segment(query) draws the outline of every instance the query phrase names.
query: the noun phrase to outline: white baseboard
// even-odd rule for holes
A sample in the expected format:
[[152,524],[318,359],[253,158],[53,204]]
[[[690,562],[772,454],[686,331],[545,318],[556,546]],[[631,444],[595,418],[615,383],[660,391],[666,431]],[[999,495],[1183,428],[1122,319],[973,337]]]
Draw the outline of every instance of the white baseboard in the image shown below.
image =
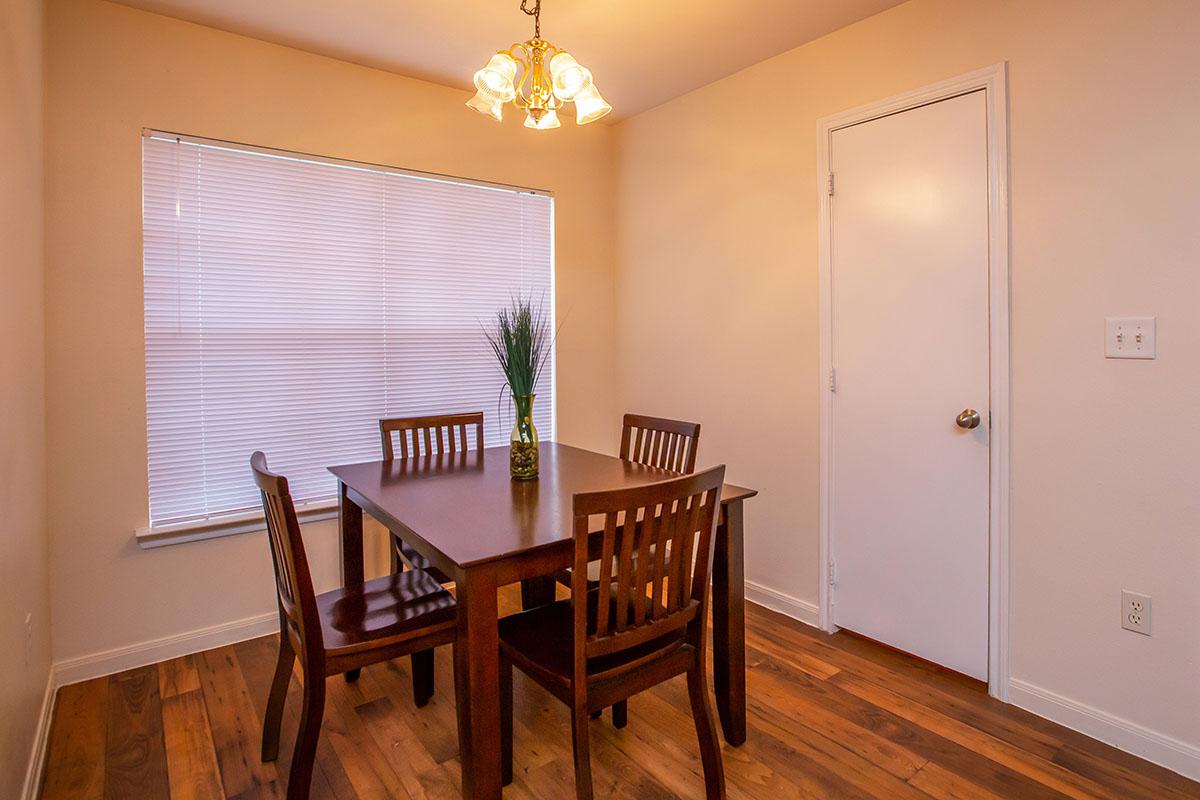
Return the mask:
[[783,614],[813,627],[818,627],[819,611],[817,605],[751,581],[746,580],[745,585],[745,594],[747,600]]
[[1194,780],[1200,780],[1200,747],[1174,738],[1088,705],[1019,679],[1010,679],[1010,702],[1024,709],[1172,770]]
[[227,623],[58,662],[54,666],[58,686],[63,686],[140,667],[269,634],[279,631],[279,617],[277,611]]
[[54,704],[58,683],[55,669],[53,664],[48,671],[46,688],[35,732],[35,736],[20,797],[24,800],[34,800],[38,795],[43,774]]

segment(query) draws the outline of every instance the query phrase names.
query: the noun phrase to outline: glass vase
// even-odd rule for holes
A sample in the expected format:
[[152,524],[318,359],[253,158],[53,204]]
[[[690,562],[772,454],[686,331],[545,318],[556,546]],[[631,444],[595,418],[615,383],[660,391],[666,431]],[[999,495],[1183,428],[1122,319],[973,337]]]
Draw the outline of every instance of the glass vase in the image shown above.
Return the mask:
[[512,430],[510,442],[510,469],[511,477],[516,480],[529,480],[538,477],[538,432],[532,420],[533,405],[536,395],[513,396],[516,412],[516,422]]

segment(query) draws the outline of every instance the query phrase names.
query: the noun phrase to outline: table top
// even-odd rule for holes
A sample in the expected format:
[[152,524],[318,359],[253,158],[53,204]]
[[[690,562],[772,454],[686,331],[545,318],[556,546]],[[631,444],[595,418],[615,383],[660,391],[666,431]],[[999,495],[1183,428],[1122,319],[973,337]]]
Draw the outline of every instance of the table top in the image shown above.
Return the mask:
[[[539,451],[539,478],[528,481],[513,481],[509,473],[509,448],[505,446],[451,454],[329,467],[331,471],[344,485],[391,518],[380,520],[385,523],[397,522],[430,544],[456,565],[465,567],[559,544],[572,538],[572,498],[575,493],[636,486],[677,477],[668,471],[557,443],[542,442]],[[722,503],[746,499],[758,493],[754,490],[727,484],[722,489]]]

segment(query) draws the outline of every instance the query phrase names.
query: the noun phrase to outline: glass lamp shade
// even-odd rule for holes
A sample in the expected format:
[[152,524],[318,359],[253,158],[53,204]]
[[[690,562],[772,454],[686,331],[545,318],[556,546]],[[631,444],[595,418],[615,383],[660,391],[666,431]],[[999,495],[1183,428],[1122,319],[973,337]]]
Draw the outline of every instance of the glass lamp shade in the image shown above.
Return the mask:
[[577,124],[582,125],[595,121],[610,112],[612,108],[603,98],[593,83],[574,97],[577,116]]
[[547,130],[557,128],[561,125],[555,110],[547,110],[540,120],[535,120],[532,114],[528,114],[524,122],[524,127],[539,130]]
[[481,92],[478,92],[465,104],[470,108],[499,122],[502,121],[502,103],[498,100],[487,97]]
[[485,67],[474,74],[474,82],[479,94],[486,98],[494,99],[502,103],[511,101],[515,95],[514,83],[517,66],[516,61],[510,56],[504,53],[498,53],[493,56]]
[[561,100],[570,101],[593,85],[593,80],[590,71],[578,64],[575,58],[566,52],[559,52],[550,60],[550,70],[553,94]]

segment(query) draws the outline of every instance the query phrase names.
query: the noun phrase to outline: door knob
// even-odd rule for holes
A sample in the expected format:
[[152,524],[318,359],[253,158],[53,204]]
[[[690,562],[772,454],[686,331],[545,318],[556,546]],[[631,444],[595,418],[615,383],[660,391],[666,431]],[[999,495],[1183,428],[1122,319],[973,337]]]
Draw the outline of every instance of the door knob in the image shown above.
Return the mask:
[[967,429],[973,429],[979,426],[981,419],[979,412],[971,408],[966,408],[956,417],[956,423],[960,428]]

